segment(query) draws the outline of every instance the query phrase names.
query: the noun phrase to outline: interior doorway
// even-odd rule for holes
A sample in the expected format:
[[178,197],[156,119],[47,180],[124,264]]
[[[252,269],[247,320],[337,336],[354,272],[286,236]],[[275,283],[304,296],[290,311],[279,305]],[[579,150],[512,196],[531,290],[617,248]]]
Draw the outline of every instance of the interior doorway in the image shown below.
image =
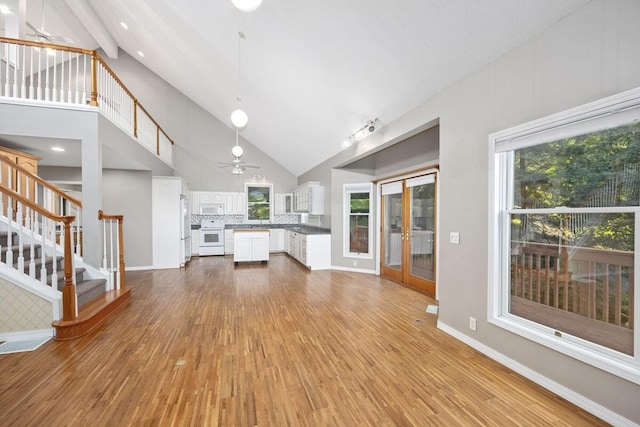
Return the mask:
[[381,275],[414,288],[435,298],[436,290],[436,231],[437,175],[435,171],[422,175],[405,178],[381,184],[381,267]]

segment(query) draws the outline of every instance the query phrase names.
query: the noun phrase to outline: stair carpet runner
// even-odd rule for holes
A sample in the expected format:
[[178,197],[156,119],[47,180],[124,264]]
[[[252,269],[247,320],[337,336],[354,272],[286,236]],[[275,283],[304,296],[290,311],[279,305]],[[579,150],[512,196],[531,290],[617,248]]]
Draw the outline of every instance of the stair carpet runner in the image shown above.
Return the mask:
[[[76,288],[76,292],[78,300],[78,308],[105,293],[106,279],[92,279],[84,280],[84,268],[80,267],[75,269]],[[57,276],[57,281],[56,288],[61,292],[64,286],[64,260],[60,255],[56,262]],[[34,244],[36,275],[36,279],[40,281],[42,261],[40,245]],[[18,269],[19,246],[17,233],[12,232],[12,238],[13,264],[15,269]],[[0,255],[3,262],[6,262],[6,257],[8,236],[8,232],[0,232],[0,242],[1,248]],[[31,257],[31,245],[23,245],[24,271],[28,274]],[[48,275],[46,281],[47,285],[52,286],[53,257],[47,256],[45,259],[46,270]]]

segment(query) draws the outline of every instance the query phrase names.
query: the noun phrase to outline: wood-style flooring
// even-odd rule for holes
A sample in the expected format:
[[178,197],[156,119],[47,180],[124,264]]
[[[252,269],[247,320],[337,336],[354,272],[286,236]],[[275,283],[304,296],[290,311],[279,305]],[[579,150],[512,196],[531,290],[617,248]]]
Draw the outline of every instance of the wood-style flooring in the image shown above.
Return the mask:
[[436,329],[436,317],[424,311],[433,300],[410,289],[372,275],[335,271],[308,271],[285,255],[274,255],[267,264],[242,264],[235,268],[231,257],[194,258],[186,269],[127,272],[127,283],[132,289],[132,299],[96,330],[74,341],[58,342],[51,340],[33,352],[0,356],[0,426],[255,426],[458,426],[554,425],[559,426],[605,425],[603,422]]

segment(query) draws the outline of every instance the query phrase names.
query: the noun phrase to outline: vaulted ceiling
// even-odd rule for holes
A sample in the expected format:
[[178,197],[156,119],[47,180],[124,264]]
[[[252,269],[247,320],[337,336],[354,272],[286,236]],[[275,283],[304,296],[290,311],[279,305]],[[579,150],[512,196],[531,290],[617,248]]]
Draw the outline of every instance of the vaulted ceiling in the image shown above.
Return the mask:
[[[249,117],[249,124],[242,132],[244,137],[297,176],[342,150],[344,139],[371,119],[378,119],[377,127],[381,128],[462,77],[543,30],[589,0],[265,0],[256,11],[248,13],[237,10],[229,0],[43,0],[46,31],[81,47],[90,48],[102,47],[109,55],[123,49],[231,128],[229,115],[238,105],[237,96]],[[7,2],[26,2],[26,20],[36,27],[42,26],[42,0],[0,0],[0,5]],[[240,41],[239,30],[247,36]]]

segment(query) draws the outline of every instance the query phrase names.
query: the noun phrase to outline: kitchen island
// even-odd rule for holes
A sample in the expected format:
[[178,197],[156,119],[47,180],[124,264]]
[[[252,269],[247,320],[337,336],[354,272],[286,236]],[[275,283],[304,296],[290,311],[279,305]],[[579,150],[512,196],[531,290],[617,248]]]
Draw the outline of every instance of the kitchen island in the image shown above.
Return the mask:
[[264,263],[268,262],[269,256],[269,229],[259,229],[247,228],[245,229],[234,229],[234,263],[236,266],[240,262],[262,261]]

